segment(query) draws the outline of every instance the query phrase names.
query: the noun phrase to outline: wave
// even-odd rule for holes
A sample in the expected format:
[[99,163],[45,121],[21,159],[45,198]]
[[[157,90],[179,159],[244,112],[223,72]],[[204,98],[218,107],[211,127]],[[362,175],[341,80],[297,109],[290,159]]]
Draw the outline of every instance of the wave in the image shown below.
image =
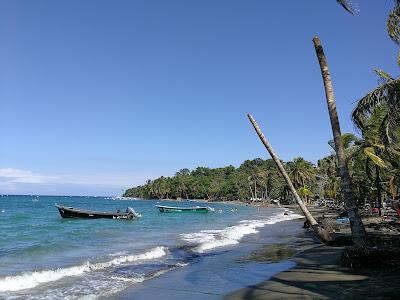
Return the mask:
[[181,234],[181,238],[188,243],[196,245],[193,250],[198,253],[202,253],[217,248],[237,244],[245,235],[257,233],[257,229],[265,226],[274,224],[279,222],[302,218],[303,216],[293,213],[286,209],[285,212],[270,217],[265,219],[253,220],[246,220],[240,221],[238,225],[231,226],[218,230],[205,230],[195,233]]
[[59,280],[65,277],[75,276],[94,271],[100,270],[119,265],[138,261],[149,260],[162,257],[166,255],[169,249],[165,247],[156,247],[147,252],[135,255],[128,255],[119,257],[105,262],[93,263],[87,262],[83,264],[64,268],[60,268],[52,270],[46,270],[24,273],[19,275],[0,278],[0,292],[15,291],[32,288],[38,285]]

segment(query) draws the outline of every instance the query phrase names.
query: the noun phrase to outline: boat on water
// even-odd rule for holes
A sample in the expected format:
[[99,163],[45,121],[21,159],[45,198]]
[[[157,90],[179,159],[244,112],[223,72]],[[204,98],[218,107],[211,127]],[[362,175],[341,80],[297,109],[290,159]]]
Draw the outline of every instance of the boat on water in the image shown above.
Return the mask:
[[176,207],[170,206],[156,205],[160,212],[167,212],[171,213],[178,212],[185,212],[202,213],[206,213],[210,211],[213,212],[214,210],[213,208],[204,206],[204,207],[199,206],[191,207]]
[[132,208],[128,207],[124,213],[118,210],[115,212],[106,212],[92,211],[81,209],[71,207],[67,207],[60,205],[55,205],[59,211],[62,218],[75,218],[98,219],[102,218],[109,219],[136,219],[141,217],[141,214],[137,212]]

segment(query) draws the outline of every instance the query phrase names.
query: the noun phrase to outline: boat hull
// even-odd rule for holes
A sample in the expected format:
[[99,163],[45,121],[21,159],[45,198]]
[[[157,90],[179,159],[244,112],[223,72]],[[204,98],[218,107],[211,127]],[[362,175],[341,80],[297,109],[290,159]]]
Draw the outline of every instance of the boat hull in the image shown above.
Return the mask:
[[160,206],[156,206],[159,210],[160,212],[165,213],[206,213],[208,212],[208,208],[206,207],[176,207]]
[[56,205],[57,208],[62,218],[73,218],[96,219],[132,219],[136,218],[131,214],[118,212],[102,212],[90,211],[78,209],[71,207],[67,207]]

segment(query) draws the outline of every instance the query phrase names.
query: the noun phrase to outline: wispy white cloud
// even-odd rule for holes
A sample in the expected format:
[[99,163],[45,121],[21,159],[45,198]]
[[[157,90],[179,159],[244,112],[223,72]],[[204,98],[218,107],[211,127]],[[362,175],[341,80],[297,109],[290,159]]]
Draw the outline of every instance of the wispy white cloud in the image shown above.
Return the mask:
[[24,170],[12,168],[0,168],[0,181],[4,183],[8,182],[11,183],[48,183],[56,181],[59,178],[54,176],[49,176],[36,173],[33,172],[29,170]]
[[152,179],[160,176],[161,174],[154,173],[134,172],[99,172],[87,174],[44,174],[28,170],[13,168],[0,168],[0,193],[23,194],[62,194],[66,195],[73,194],[120,194],[125,189],[137,185],[142,184],[148,179]]

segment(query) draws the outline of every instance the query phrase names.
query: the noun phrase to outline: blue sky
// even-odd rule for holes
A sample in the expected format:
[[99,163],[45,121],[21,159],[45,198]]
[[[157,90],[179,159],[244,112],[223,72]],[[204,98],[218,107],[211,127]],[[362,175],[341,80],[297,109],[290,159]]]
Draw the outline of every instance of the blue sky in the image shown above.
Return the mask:
[[345,12],[334,0],[262,1],[213,0],[191,1],[45,1],[0,1],[0,10],[0,193],[117,195],[128,187],[162,175],[170,176],[183,167],[194,168],[198,166],[219,167],[231,164],[237,166],[244,160],[259,157],[268,157],[246,117],[247,112],[252,112],[280,157],[286,161],[300,155],[313,162],[331,152],[327,142],[332,137],[321,77],[312,42],[313,35],[320,35],[330,65],[343,133],[355,131],[349,117],[356,100],[378,84],[373,68],[380,68],[397,75],[396,54],[399,49],[388,37],[386,31],[386,19],[392,0],[358,0],[359,14],[354,17]]

